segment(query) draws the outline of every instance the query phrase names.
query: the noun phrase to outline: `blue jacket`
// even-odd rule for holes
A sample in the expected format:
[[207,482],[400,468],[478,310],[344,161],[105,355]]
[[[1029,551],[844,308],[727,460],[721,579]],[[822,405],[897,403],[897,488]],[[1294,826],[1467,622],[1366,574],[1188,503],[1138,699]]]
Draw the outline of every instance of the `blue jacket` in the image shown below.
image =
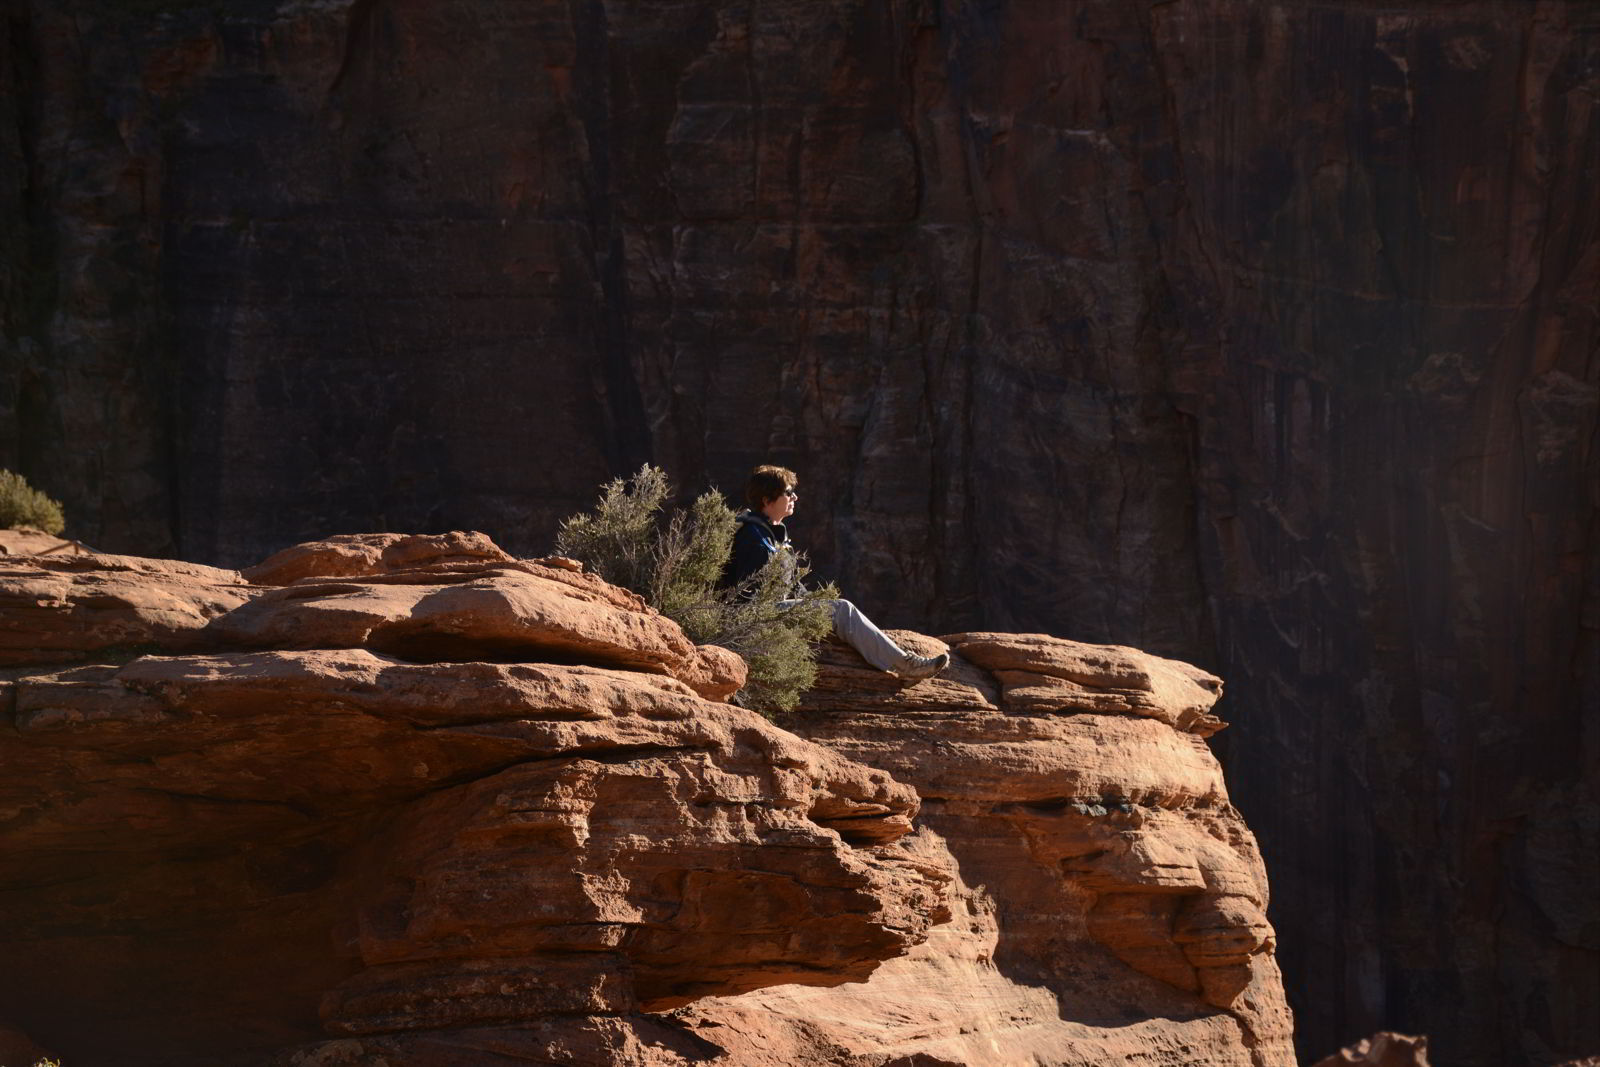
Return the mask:
[[776,554],[787,547],[789,542],[788,532],[785,524],[772,522],[761,514],[748,509],[739,513],[736,518],[739,525],[734,538],[730,559],[724,569],[721,583],[724,587],[741,585],[749,580]]

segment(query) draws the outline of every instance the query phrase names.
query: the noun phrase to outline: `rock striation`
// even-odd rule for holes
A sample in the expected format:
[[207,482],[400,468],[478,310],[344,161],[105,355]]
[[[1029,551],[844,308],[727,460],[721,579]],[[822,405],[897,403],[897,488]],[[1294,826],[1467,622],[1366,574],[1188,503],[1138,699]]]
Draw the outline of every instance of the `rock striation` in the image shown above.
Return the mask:
[[[820,684],[788,725],[797,733],[913,785],[921,797],[920,848],[949,850],[960,874],[953,890],[954,919],[904,956],[885,963],[864,983],[823,990],[784,987],[702,1002],[690,1014],[697,1033],[739,1050],[739,1063],[1017,1064],[1095,1067],[1103,1063],[1293,1065],[1292,1028],[1274,955],[1266,874],[1252,836],[1233,807],[1204,737],[1222,726],[1211,712],[1221,681],[1184,664],[1113,646],[1093,646],[1044,636],[982,633],[947,635],[953,667],[940,678],[901,690],[841,646],[829,647]],[[938,643],[910,632],[895,633],[904,643],[930,653]]]
[[[831,646],[818,690],[781,727],[721,699],[743,682],[743,663],[723,650],[698,648],[636,598],[560,561],[515,560],[478,534],[364,536],[299,546],[250,572],[285,584],[248,584],[234,571],[95,554],[9,558],[0,579],[0,631],[18,635],[0,675],[0,896],[0,1018],[8,1048],[48,1050],[71,1064],[435,1067],[523,1062],[586,1064],[1173,1064],[1205,1062],[1272,1067],[1294,1063],[1261,862],[1204,743],[1221,683],[1203,671],[1142,653],[1035,636],[952,634],[952,672],[908,688]],[[138,640],[106,645],[107,617],[109,611]],[[905,643],[930,650],[941,642],[903,633]]]
[[207,645],[212,621],[250,600],[257,592],[237,572],[175,561],[76,553],[26,557],[0,556],[0,668],[20,664],[65,663],[135,651],[175,651]]

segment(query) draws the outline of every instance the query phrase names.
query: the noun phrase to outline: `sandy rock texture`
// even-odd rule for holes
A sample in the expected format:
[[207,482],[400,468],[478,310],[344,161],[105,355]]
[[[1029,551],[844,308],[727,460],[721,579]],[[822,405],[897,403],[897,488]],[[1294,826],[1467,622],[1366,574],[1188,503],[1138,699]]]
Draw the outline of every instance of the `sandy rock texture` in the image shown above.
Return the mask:
[[1312,1067],[1429,1067],[1428,1038],[1385,1032],[1381,1032],[1342,1049],[1337,1053],[1316,1062]]
[[908,647],[955,656],[944,676],[909,686],[868,666],[843,645],[827,645],[820,683],[782,727],[695,689],[710,656],[631,595],[557,561],[512,559],[480,533],[439,536],[361,535],[297,546],[249,572],[291,582],[248,586],[233,572],[131,556],[15,557],[5,581],[115,580],[121,606],[169,601],[219,606],[203,625],[148,634],[171,645],[112,654],[89,639],[107,626],[68,595],[0,605],[0,622],[38,639],[0,670],[0,953],[0,1040],[7,1055],[48,1051],[70,1063],[136,1067],[470,1067],[531,1062],[642,1067],[921,1064],[1105,1067],[1116,1064],[1292,1067],[1291,1021],[1275,959],[1264,868],[1207,746],[1221,681],[1191,666],[1122,647],[1001,633],[897,634]]
[[474,531],[454,531],[443,535],[425,536],[390,533],[336,535],[320,541],[303,543],[286,548],[242,573],[254,584],[287,585],[301,578],[359,576],[388,573],[428,565],[448,563],[509,563],[513,558],[482,533]]
[[[584,1064],[705,1062],[721,1053],[660,1012],[768,985],[858,981],[949,918],[950,856],[904,844],[919,802],[912,787],[691,689],[662,650],[673,625],[634,605],[648,625],[617,622],[630,596],[560,567],[570,603],[528,589],[544,565],[506,561],[491,575],[478,564],[443,563],[342,578],[336,593],[316,574],[241,602],[211,621],[206,651],[149,654],[61,667],[57,632],[99,632],[69,597],[26,607],[64,620],[0,674],[0,899],[0,1010],[10,1047],[36,1046],[78,1064],[479,1064],[538,1061]],[[481,635],[497,657],[401,656],[348,619],[391,621],[424,601],[381,594],[450,588],[474,591],[447,631],[461,642]],[[72,577],[104,576],[169,597],[180,564],[81,556]],[[186,576],[193,604],[215,594],[220,573],[196,566]],[[555,646],[524,623],[536,613],[572,621]],[[275,596],[299,591],[297,625],[276,622]],[[523,627],[513,656],[499,643],[510,618]],[[616,663],[623,640],[634,639],[635,662]],[[43,557],[13,561],[52,577]],[[266,633],[295,638],[273,648]]]
[[[734,1063],[841,1063],[859,1067],[918,1063],[1093,1067],[1108,1063],[1293,1065],[1292,1026],[1276,964],[1266,876],[1254,839],[1229,801],[1220,768],[1202,738],[1222,725],[1208,713],[1222,689],[1218,679],[1189,666],[1126,648],[1088,645],[1037,635],[983,633],[946,636],[954,665],[943,677],[902,688],[838,645],[827,653],[822,681],[790,725],[796,732],[914,786],[923,801],[912,846],[933,855],[946,850],[958,863],[952,920],[903,957],[885,963],[864,983],[823,990],[791,986],[699,1002],[682,1013],[697,1033],[732,1050]],[[1048,703],[1038,693],[1041,678],[1070,682]],[[895,636],[926,653],[942,643],[907,632]]]
[[1230,680],[1230,729],[1217,743],[1279,883],[1274,918],[1309,1060],[1381,1028],[1433,1035],[1435,1056],[1471,1067],[1549,1063],[1600,1048],[1600,829],[1600,543],[1596,292],[1600,292],[1600,8],[1566,0],[808,0],[534,3],[517,0],[3,0],[0,47],[0,460],[66,503],[76,536],[105,549],[245,566],[280,546],[341,529],[488,529],[519,555],[547,551],[558,520],[590,503],[598,483],[655,459],[690,493],[774,459],[804,474],[797,530],[820,567],[882,623],[932,629],[1063,633],[1195,662]]
[[88,550],[75,542],[31,528],[0,529],[0,555],[36,555],[77,554]]
[[190,649],[210,644],[209,625],[218,617],[247,602],[258,593],[237,572],[177,561],[87,553],[51,552],[44,555],[0,555],[0,668],[22,664],[63,663],[113,655]]

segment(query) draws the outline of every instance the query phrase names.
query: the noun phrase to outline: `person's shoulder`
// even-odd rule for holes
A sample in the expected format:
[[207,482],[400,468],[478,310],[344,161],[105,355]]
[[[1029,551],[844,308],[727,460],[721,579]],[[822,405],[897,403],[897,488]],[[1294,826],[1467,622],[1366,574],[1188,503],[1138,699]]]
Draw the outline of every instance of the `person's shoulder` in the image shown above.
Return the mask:
[[735,544],[758,544],[771,551],[788,543],[787,531],[782,524],[774,524],[761,515],[753,512],[746,512],[740,514],[741,523],[735,534]]

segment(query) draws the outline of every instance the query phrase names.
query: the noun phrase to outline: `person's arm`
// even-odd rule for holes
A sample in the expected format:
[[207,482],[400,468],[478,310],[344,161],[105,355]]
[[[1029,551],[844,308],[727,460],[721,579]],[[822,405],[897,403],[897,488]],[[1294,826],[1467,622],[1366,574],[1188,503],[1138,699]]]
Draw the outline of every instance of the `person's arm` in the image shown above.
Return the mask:
[[751,578],[765,565],[778,547],[757,523],[746,522],[741,525],[735,536],[729,574],[729,585],[740,586]]

